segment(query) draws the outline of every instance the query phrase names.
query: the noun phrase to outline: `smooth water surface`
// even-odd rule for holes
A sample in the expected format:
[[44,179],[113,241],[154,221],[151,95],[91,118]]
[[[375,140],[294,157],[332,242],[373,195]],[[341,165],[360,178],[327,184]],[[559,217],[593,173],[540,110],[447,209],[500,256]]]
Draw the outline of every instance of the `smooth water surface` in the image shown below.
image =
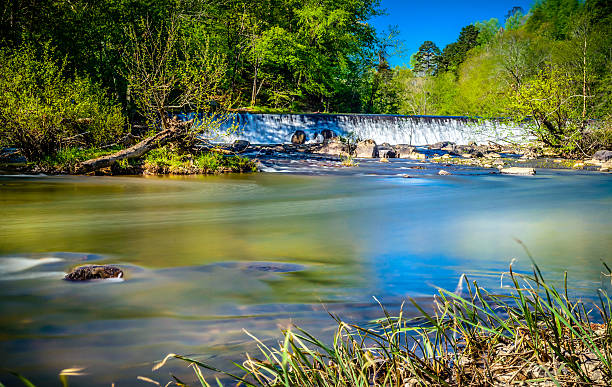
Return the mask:
[[[507,269],[512,258],[517,258],[516,269],[529,270],[528,257],[514,238],[522,240],[550,278],[560,278],[566,269],[577,292],[589,292],[603,284],[601,259],[612,262],[612,175],[539,170],[536,176],[469,175],[439,176],[420,172],[411,179],[401,177],[413,164],[394,160],[384,174],[373,174],[367,163],[349,172],[318,176],[290,173],[273,173],[201,177],[0,177],[0,366],[17,370],[42,385],[57,384],[60,369],[85,366],[86,376],[70,377],[71,385],[135,385],[139,374],[167,383],[170,371],[191,381],[191,371],[178,361],[153,373],[151,366],[168,353],[197,354],[200,359],[222,366],[240,358],[242,351],[256,352],[243,328],[265,340],[279,337],[278,329],[294,322],[328,336],[334,325],[327,310],[353,321],[365,321],[380,316],[373,295],[394,311],[409,296],[428,304],[437,286],[454,289],[462,272],[494,289],[499,286],[499,272]],[[85,263],[105,263],[121,265],[127,275],[124,282],[71,283],[61,280],[65,272]],[[0,374],[0,381],[7,385],[18,384],[9,374]]]

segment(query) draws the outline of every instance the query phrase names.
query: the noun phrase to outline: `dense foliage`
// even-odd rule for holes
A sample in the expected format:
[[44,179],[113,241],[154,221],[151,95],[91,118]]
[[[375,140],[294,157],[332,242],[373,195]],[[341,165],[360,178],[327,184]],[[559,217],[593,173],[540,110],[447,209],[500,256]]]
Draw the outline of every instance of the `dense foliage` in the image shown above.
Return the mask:
[[46,45],[38,54],[32,46],[23,45],[14,50],[0,49],[0,146],[18,146],[29,160],[36,160],[55,153],[63,146],[77,143],[99,146],[113,141],[124,132],[125,122],[120,106],[112,101],[98,85],[85,76],[65,77],[65,62],[54,59],[52,50]]
[[[612,7],[607,0],[537,0],[530,11],[515,7],[509,10],[503,23],[494,18],[463,27],[456,41],[441,49],[427,40],[411,58],[411,67],[390,67],[388,60],[401,44],[393,27],[389,33],[377,33],[369,22],[381,12],[379,0],[246,0],[213,1],[201,0],[119,0],[97,1],[14,0],[0,4],[0,48],[2,52],[2,94],[3,145],[21,145],[44,138],[44,143],[29,146],[31,159],[53,152],[65,138],[87,132],[87,143],[100,146],[123,131],[125,118],[131,123],[146,120],[152,127],[163,128],[165,117],[173,111],[212,111],[219,107],[263,111],[288,111],[468,115],[534,119],[533,134],[548,145],[586,152],[598,145],[580,143],[579,138],[592,137],[596,127],[610,128],[606,117],[612,109]],[[25,74],[16,74],[20,62],[24,63]],[[540,101],[545,94],[552,99]]]
[[518,6],[510,10],[502,28],[496,18],[463,27],[456,42],[449,44],[441,51],[430,41],[424,42],[419,51],[412,59],[412,69],[396,68],[389,83],[397,85],[399,104],[397,110],[388,110],[388,113],[458,115],[489,117],[505,117],[522,122],[529,120],[530,133],[545,145],[573,153],[588,154],[597,148],[610,146],[610,113],[612,109],[612,4],[603,0],[538,0],[527,15]]

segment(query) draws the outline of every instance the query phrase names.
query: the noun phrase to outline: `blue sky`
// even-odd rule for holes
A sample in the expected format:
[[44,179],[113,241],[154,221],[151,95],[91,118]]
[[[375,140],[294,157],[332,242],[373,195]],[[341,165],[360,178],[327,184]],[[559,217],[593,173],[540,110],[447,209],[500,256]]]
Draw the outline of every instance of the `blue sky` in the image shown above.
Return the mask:
[[372,23],[380,31],[391,25],[397,25],[401,33],[400,37],[404,42],[405,52],[403,57],[391,57],[389,62],[393,65],[409,64],[410,54],[417,52],[420,45],[426,40],[431,40],[442,50],[444,46],[455,41],[460,33],[462,27],[478,21],[487,20],[494,17],[498,18],[502,25],[507,12],[515,6],[520,6],[527,12],[534,0],[423,0],[381,0],[381,8],[385,9],[388,15],[375,18]]

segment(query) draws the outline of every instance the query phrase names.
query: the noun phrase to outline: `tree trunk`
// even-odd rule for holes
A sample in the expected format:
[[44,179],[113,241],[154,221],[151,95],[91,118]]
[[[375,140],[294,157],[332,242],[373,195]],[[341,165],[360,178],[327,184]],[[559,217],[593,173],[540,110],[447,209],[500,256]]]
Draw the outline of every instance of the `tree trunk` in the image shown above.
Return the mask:
[[108,167],[121,160],[137,158],[142,156],[148,152],[159,147],[163,146],[169,142],[174,141],[187,134],[190,127],[194,121],[188,121],[184,122],[176,119],[172,119],[168,121],[168,129],[163,130],[153,136],[149,137],[126,149],[117,152],[113,154],[85,161],[79,164],[76,169],[76,173],[86,173]]

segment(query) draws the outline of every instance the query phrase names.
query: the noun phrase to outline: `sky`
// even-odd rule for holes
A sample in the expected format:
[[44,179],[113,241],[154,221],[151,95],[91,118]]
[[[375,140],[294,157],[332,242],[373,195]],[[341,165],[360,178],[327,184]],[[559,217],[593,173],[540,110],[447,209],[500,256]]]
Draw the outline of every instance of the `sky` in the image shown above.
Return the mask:
[[534,0],[385,0],[381,0],[381,8],[386,10],[387,15],[375,18],[371,23],[380,31],[385,30],[390,25],[397,25],[400,32],[400,38],[404,43],[405,50],[403,57],[395,56],[391,57],[389,61],[392,66],[396,65],[409,64],[411,54],[417,52],[420,45],[426,40],[432,40],[441,50],[448,44],[454,42],[458,38],[461,28],[477,21],[487,20],[494,17],[503,25],[506,13],[515,6],[521,6],[527,13]]

